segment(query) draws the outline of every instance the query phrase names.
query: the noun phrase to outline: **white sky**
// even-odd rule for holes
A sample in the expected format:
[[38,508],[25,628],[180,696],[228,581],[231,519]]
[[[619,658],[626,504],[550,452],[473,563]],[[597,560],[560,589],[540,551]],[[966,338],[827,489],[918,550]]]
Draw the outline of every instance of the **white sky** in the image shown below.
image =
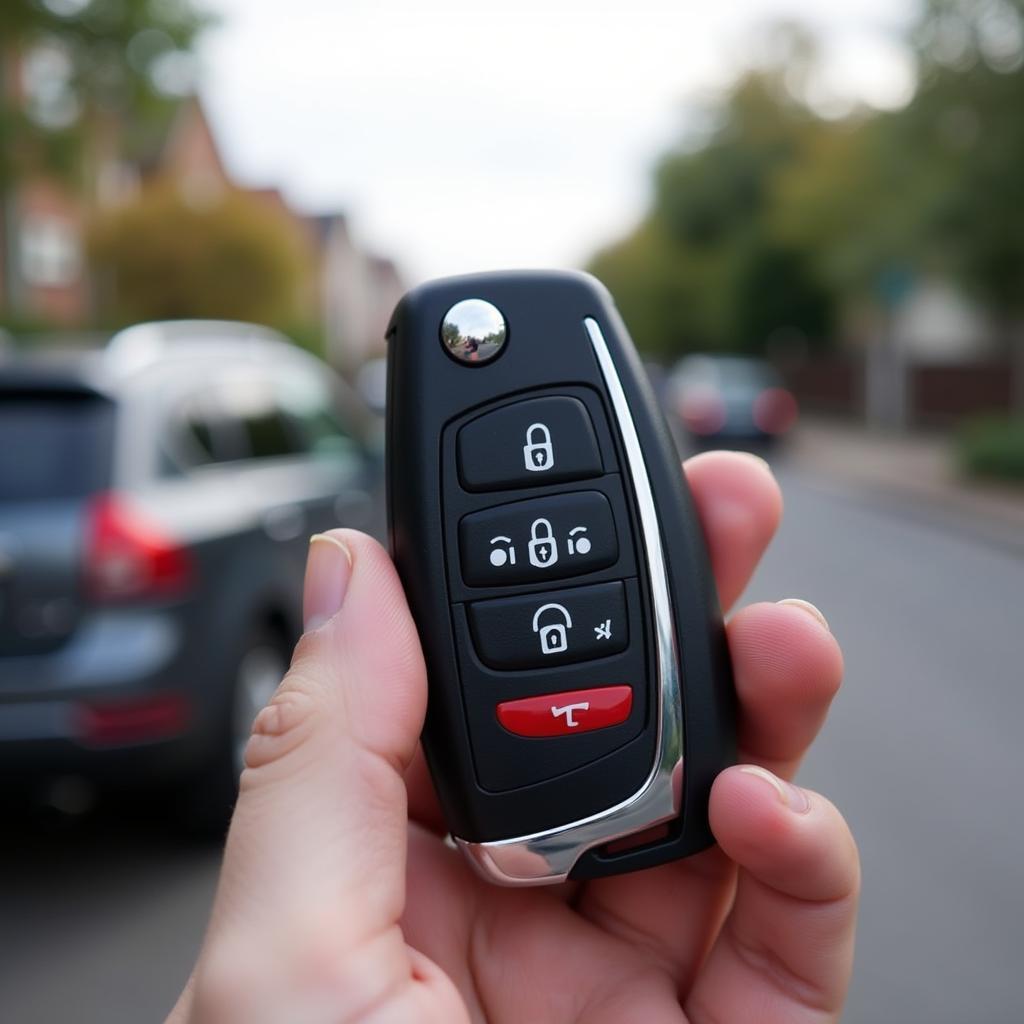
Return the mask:
[[202,92],[230,169],[247,185],[278,185],[304,211],[348,213],[357,238],[371,249],[395,258],[410,283],[441,274],[507,267],[580,265],[594,248],[630,226],[647,203],[650,164],[686,123],[686,112],[732,75],[757,45],[765,22],[793,16],[819,30],[826,47],[825,90],[885,107],[905,102],[912,84],[912,64],[899,43],[899,29],[912,12],[912,0],[619,0],[524,0],[501,4],[479,0],[208,0],[223,20],[202,43]]

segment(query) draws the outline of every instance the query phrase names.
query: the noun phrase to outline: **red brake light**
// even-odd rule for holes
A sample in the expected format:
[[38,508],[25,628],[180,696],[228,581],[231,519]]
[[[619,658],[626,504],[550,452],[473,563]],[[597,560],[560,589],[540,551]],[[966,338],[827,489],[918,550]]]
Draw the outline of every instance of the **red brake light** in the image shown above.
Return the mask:
[[116,702],[80,705],[77,709],[76,725],[80,741],[91,746],[112,746],[164,739],[181,733],[188,725],[190,714],[189,707],[183,695],[170,693]]
[[120,494],[103,494],[94,499],[90,511],[86,567],[87,584],[92,597],[99,600],[121,600],[152,596],[174,596],[186,590],[193,578],[192,561],[187,550],[169,537]]
[[774,387],[762,391],[754,401],[753,414],[755,425],[767,434],[784,434],[794,426],[798,417],[798,407],[794,396],[786,389]]

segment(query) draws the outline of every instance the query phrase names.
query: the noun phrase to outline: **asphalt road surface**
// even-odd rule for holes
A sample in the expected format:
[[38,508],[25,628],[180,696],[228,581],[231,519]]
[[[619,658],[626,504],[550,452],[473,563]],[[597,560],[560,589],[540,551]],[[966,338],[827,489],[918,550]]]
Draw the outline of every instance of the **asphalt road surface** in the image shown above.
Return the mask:
[[[782,465],[779,471],[788,504],[785,524],[747,596],[751,599],[809,597],[824,610],[847,653],[846,686],[801,778],[832,797],[848,815],[861,846],[865,878],[856,974],[845,1020],[859,1024],[1019,1024],[1024,1020],[1024,810],[1019,734],[1024,725],[1024,562],[974,523],[949,519],[934,509],[815,480]],[[15,1024],[135,1024],[163,1019],[187,975],[201,936],[216,876],[217,850],[175,836],[157,820],[112,809],[72,824],[27,814],[4,821],[0,841],[0,1019]]]

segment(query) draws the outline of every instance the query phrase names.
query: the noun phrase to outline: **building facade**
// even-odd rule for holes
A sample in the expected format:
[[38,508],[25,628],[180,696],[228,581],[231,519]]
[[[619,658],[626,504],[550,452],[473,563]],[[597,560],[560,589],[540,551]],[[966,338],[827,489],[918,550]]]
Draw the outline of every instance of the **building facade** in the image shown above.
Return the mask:
[[[393,262],[366,252],[354,243],[344,215],[310,216],[295,210],[277,188],[244,188],[230,175],[200,100],[193,96],[178,103],[168,121],[156,130],[150,147],[127,157],[117,125],[98,127],[83,141],[80,166],[66,178],[42,170],[14,180],[0,190],[0,322],[16,327],[79,330],[89,327],[95,319],[97,284],[90,273],[86,242],[91,219],[105,211],[136,198],[145,184],[171,184],[188,204],[198,209],[216,204],[227,191],[242,192],[273,208],[291,225],[311,269],[300,298],[306,322],[323,326],[327,358],[343,369],[353,368],[383,350],[383,331],[388,317],[403,288]],[[7,57],[0,67],[0,83],[6,107],[28,111],[35,102],[33,90],[45,89],[46,79],[29,57]]]

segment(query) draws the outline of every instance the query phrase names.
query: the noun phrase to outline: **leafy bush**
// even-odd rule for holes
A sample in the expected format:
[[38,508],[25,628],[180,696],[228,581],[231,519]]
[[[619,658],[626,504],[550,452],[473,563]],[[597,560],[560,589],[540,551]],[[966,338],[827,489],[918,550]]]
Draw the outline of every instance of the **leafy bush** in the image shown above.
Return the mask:
[[205,203],[190,202],[172,186],[157,186],[147,189],[132,203],[113,209],[92,226],[89,255],[98,281],[101,316],[111,327],[135,321],[183,318],[219,318],[251,321],[284,327],[302,318],[309,284],[311,255],[295,222],[280,210],[245,192],[228,190]]
[[1012,418],[989,416],[968,421],[961,429],[957,446],[958,461],[962,469],[972,475],[1024,482],[1024,418]]

